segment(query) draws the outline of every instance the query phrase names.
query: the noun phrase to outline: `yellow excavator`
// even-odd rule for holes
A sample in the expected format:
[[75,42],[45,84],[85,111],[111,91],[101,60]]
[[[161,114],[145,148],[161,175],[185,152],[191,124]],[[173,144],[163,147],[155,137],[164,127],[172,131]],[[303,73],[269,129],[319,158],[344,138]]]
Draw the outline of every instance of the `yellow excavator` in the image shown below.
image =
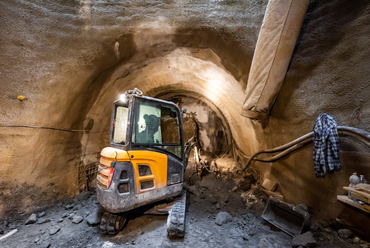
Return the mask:
[[144,96],[141,91],[136,88],[125,92],[120,99],[114,102],[111,120],[110,147],[106,147],[101,151],[101,155],[97,178],[97,199],[107,212],[103,214],[100,225],[101,233],[114,235],[124,227],[130,210],[167,199],[178,197],[168,212],[167,230],[170,237],[183,237],[185,224],[186,193],[183,189],[184,172],[186,168],[191,147],[190,145],[184,145],[182,123],[182,117],[186,110],[180,111],[177,105],[171,102]]

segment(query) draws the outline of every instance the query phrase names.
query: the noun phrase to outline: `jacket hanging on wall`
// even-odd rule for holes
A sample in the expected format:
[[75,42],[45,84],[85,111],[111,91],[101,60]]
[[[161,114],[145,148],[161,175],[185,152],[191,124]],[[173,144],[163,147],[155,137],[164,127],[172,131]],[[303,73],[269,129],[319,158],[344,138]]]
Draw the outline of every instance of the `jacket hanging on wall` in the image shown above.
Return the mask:
[[328,114],[324,113],[325,114],[320,114],[315,123],[313,130],[313,152],[314,168],[316,177],[325,177],[327,172],[331,172],[335,170],[340,170],[342,167],[339,157],[339,138],[337,130],[337,124],[333,117]]

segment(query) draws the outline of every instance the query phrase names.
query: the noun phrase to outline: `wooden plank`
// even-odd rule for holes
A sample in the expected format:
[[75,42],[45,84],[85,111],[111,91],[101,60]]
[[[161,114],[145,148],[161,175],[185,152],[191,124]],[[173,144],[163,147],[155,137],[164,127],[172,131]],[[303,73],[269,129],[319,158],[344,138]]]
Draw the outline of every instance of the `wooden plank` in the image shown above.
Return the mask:
[[265,179],[262,184],[261,186],[265,189],[273,192],[275,191],[278,185],[277,183],[271,180],[267,179]]
[[361,200],[367,203],[370,203],[370,194],[367,193],[362,191],[357,190],[353,188],[347,187],[343,187],[343,189],[344,189],[351,192],[352,193],[358,195],[356,196],[360,195],[361,197],[360,201]]
[[348,198],[348,196],[342,195],[337,195],[337,200],[338,200],[345,203],[357,208],[365,212],[370,213],[370,207],[365,205],[365,206],[355,202]]
[[284,198],[284,196],[278,192],[274,192],[267,190],[263,188],[261,188],[262,191],[269,196],[272,196],[278,199],[283,200]]
[[363,191],[367,193],[370,193],[370,184],[358,184],[355,186],[356,190],[358,190]]
[[15,229],[11,231],[4,235],[0,237],[0,240],[2,240],[12,235],[18,231],[19,230]]

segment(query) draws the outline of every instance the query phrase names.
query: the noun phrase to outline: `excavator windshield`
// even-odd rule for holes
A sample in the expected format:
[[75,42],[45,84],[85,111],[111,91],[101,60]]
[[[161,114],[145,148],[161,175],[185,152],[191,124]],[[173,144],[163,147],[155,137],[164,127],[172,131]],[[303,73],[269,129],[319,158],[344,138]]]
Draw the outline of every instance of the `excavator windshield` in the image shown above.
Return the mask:
[[163,150],[175,155],[182,160],[182,150],[180,134],[179,120],[180,116],[176,108],[170,105],[166,105],[161,102],[152,101],[138,98],[136,102],[135,102],[133,127],[132,134],[132,147],[146,147]]

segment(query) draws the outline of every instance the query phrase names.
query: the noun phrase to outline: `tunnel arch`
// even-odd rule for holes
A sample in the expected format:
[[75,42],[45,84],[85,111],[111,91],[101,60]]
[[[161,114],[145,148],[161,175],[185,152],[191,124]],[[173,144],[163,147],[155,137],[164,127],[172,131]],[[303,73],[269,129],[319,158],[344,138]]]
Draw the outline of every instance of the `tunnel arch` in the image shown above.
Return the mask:
[[[105,130],[109,129],[111,108],[112,102],[127,90],[137,87],[146,95],[154,97],[163,95],[169,92],[183,92],[187,95],[197,97],[208,104],[207,105],[221,113],[224,121],[230,130],[230,137],[232,137],[236,144],[244,153],[249,154],[256,149],[257,142],[251,121],[244,118],[240,115],[240,111],[244,97],[244,91],[238,81],[224,68],[219,64],[193,57],[191,51],[185,48],[177,48],[172,52],[164,56],[146,60],[140,64],[136,64],[135,68],[128,71],[128,64],[117,66],[106,81],[92,107],[86,116],[85,121],[85,126],[92,118],[94,121],[94,125],[90,134],[84,134],[81,140],[82,149],[85,153],[90,154],[94,151],[98,151],[102,149],[101,144],[108,145],[109,132],[99,133],[98,130]],[[207,50],[213,57],[217,62],[217,56],[211,50]],[[86,135],[89,136],[88,143]]]

